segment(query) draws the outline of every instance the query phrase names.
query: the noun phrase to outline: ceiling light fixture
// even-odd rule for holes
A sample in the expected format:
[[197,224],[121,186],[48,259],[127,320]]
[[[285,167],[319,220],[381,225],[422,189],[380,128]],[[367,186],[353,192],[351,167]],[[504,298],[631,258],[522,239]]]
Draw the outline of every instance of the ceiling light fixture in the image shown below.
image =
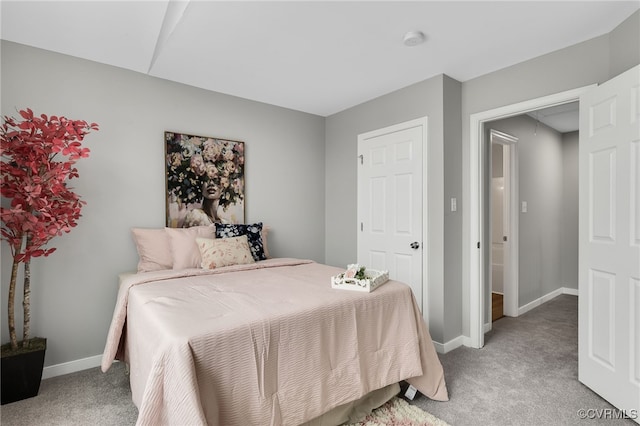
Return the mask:
[[404,35],[403,40],[405,45],[410,47],[418,45],[424,42],[426,38],[426,37],[422,32],[418,31],[409,31]]

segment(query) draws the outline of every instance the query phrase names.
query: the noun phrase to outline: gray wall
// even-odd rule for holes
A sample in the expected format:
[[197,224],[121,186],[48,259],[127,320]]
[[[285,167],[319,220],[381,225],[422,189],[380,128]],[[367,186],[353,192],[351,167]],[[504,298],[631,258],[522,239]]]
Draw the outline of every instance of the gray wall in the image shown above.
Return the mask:
[[[3,41],[1,55],[2,114],[16,116],[18,109],[29,107],[38,113],[55,114],[99,123],[101,130],[84,139],[92,154],[78,163],[80,177],[73,185],[87,203],[77,229],[51,242],[58,250],[49,257],[32,261],[33,302],[32,332],[49,338],[46,365],[56,364],[101,354],[114,306],[118,273],[135,269],[138,258],[130,234],[130,227],[163,227],[165,222],[164,130],[170,130],[244,141],[246,149],[246,221],[262,221],[270,226],[269,247],[273,256],[298,257],[324,262],[325,118],[203,90],[92,62]],[[8,246],[2,242],[2,299],[6,298],[11,260]],[[6,326],[6,305],[3,301],[1,310],[2,342],[9,341]]]
[[494,142],[491,146],[491,153],[492,157],[491,164],[491,173],[492,177],[504,177],[503,164],[503,149],[504,149],[502,145]]
[[[638,51],[640,31],[640,12],[636,12],[611,33],[547,54],[465,82],[462,86],[462,132],[463,210],[469,202],[469,167],[470,115],[517,103],[585,86],[605,82],[631,66],[640,62]],[[469,337],[469,284],[463,284],[462,334]],[[463,211],[463,237],[462,246],[464,250],[474,244],[469,238],[469,211]],[[468,256],[460,258],[463,270],[463,282],[467,282],[469,271]],[[458,267],[452,264],[444,267]]]
[[362,104],[326,118],[326,226],[325,257],[328,264],[342,267],[356,260],[357,252],[356,216],[357,210],[357,179],[356,158],[358,134],[425,116],[428,116],[427,157],[429,208],[429,220],[428,227],[431,239],[427,242],[430,255],[429,262],[430,271],[429,280],[435,284],[427,289],[429,301],[428,312],[430,329],[435,340],[442,341],[444,304],[443,271],[444,256],[443,243],[443,199],[444,195],[443,164],[444,122],[443,118],[444,76],[440,75]]
[[563,185],[563,198],[561,236],[561,281],[563,287],[578,289],[578,243],[579,239],[578,220],[579,205],[578,194],[578,142],[579,134],[576,130],[575,132],[566,133],[562,135]]
[[461,83],[445,75],[440,75],[327,117],[326,136],[326,262],[341,267],[356,260],[357,251],[356,216],[357,211],[356,170],[355,163],[358,134],[421,117],[428,116],[427,188],[428,198],[428,265],[429,271],[427,292],[428,296],[428,318],[431,335],[436,342],[444,342],[459,336],[462,324],[461,310],[462,281],[460,268],[444,268],[445,264],[460,258],[462,219],[459,211],[451,212],[449,208],[450,198],[454,197],[461,203],[461,129],[459,124],[461,117]]
[[519,297],[518,306],[523,306],[557,289],[562,287],[561,270],[561,233],[563,214],[563,162],[562,135],[543,124],[536,124],[536,120],[526,115],[514,117],[489,123],[488,127],[517,137],[519,193],[519,202],[526,201],[528,205],[528,212],[519,214]]
[[[459,336],[462,325],[462,317],[460,313],[463,309],[462,302],[462,270],[459,263],[462,253],[462,162],[460,161],[462,153],[462,130],[460,124],[462,118],[461,103],[462,83],[445,75],[443,79],[444,87],[444,168],[443,172],[444,180],[444,200],[442,208],[444,212],[444,280],[442,284],[444,288],[443,310],[444,328],[441,343],[445,343]],[[452,212],[450,208],[450,201],[454,196],[457,201],[457,212]]]
[[609,34],[609,43],[610,47],[609,58],[609,78],[614,77],[640,63],[640,11],[637,11],[628,18],[612,31]]
[[[85,140],[93,155],[79,164],[81,177],[74,186],[88,203],[79,226],[72,233],[53,241],[59,252],[34,263],[34,332],[50,338],[47,366],[101,354],[115,296],[117,273],[135,268],[135,250],[129,234],[130,226],[160,227],[164,224],[163,130],[174,130],[246,141],[247,154],[247,221],[262,220],[272,227],[269,244],[274,255],[305,257],[342,267],[356,257],[356,139],[360,133],[424,116],[429,116],[429,202],[430,256],[429,320],[434,340],[442,343],[469,333],[468,259],[462,254],[470,247],[468,218],[469,122],[471,114],[604,81],[640,62],[640,11],[609,34],[461,83],[442,74],[323,119],[323,118],[180,85],[123,70],[4,42],[1,46],[2,113],[14,115],[16,108],[29,106],[39,111],[99,122],[102,129]],[[9,260],[6,245],[2,246],[3,294],[5,298]],[[449,198],[458,198],[458,212],[448,212]],[[2,302],[1,318],[5,318],[6,308]],[[3,326],[2,340],[7,341]]]

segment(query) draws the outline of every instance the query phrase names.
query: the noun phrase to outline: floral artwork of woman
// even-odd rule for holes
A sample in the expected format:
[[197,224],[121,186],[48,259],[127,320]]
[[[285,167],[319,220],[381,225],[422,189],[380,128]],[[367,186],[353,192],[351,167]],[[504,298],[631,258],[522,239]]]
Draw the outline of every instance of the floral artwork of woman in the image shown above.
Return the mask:
[[221,189],[219,183],[214,179],[208,179],[203,182],[201,191],[202,195],[202,208],[194,208],[188,211],[186,215],[182,226],[186,227],[208,225],[215,223],[226,223],[227,221],[220,218],[218,211],[220,203]]
[[235,141],[194,136],[170,132],[165,132],[167,185],[167,227],[186,227],[216,223],[244,223],[244,143]]

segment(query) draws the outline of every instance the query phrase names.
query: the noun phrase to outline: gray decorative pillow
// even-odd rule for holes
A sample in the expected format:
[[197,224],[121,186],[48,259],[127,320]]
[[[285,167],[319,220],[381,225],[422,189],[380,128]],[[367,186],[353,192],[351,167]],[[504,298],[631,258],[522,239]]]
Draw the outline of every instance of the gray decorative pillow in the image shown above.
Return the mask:
[[262,239],[262,221],[254,224],[226,224],[216,223],[215,225],[217,238],[225,238],[236,237],[246,235],[248,239],[249,246],[253,257],[255,261],[266,260],[267,257],[264,251],[264,245]]

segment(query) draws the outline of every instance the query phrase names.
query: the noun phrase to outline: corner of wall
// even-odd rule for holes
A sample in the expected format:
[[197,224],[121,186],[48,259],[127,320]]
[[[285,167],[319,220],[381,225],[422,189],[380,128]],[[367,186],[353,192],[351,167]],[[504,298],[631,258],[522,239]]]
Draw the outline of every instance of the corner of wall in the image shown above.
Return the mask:
[[612,78],[640,63],[640,10],[638,10],[630,16],[609,33],[609,78]]
[[444,301],[443,324],[444,328],[442,341],[447,342],[456,336],[460,336],[462,332],[463,293],[461,268],[457,267],[462,256],[462,211],[458,207],[455,212],[451,210],[451,200],[455,198],[457,206],[462,200],[462,164],[460,160],[462,156],[462,83],[448,76],[443,74],[443,125],[444,133],[443,137],[444,183],[444,233],[446,237],[443,242],[444,254],[443,291]]

